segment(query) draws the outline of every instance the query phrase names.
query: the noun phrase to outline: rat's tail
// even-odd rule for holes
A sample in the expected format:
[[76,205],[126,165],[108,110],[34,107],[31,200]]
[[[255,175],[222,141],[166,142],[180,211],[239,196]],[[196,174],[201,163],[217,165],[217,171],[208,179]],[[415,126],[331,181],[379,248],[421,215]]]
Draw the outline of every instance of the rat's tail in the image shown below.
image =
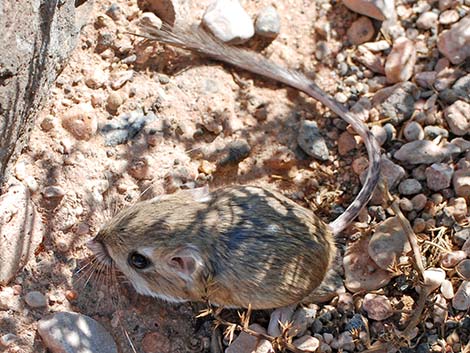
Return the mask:
[[348,111],[318,87],[315,83],[300,72],[281,67],[259,54],[251,51],[227,45],[208,34],[200,28],[182,29],[177,27],[173,28],[165,25],[160,29],[146,25],[141,25],[147,34],[142,37],[190,50],[243,69],[280,82],[304,92],[320,102],[352,126],[358,135],[363,139],[368,153],[369,165],[367,175],[362,188],[357,196],[342,215],[329,224],[332,230],[333,234],[337,235],[347,227],[357,216],[360,211],[370,199],[379,180],[381,155],[379,145],[364,122]]

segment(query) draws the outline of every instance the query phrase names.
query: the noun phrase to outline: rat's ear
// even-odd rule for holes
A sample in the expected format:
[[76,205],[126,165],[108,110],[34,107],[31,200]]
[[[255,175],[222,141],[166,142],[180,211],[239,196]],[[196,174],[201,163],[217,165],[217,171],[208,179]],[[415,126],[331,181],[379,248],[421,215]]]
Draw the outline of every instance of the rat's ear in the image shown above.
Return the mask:
[[186,189],[179,192],[185,193],[191,197],[194,201],[202,203],[211,201],[211,195],[209,189],[209,188],[206,184],[205,186],[197,188],[191,189]]
[[187,281],[191,281],[195,279],[195,277],[202,269],[204,265],[201,257],[197,248],[188,246],[179,249],[172,253],[167,259],[167,263],[169,267],[173,270],[183,279]]

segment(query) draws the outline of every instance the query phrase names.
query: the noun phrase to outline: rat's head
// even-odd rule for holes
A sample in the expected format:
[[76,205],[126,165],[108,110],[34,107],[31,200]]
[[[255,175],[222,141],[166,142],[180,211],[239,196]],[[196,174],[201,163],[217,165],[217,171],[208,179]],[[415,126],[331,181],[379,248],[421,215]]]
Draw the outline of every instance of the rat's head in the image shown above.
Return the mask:
[[[182,208],[187,209],[188,200],[166,197],[158,199],[140,202],[120,212],[106,225],[99,231],[96,237],[89,242],[89,246],[95,254],[98,261],[102,264],[115,267],[124,274],[140,294],[149,295],[176,302],[194,299],[194,294],[204,267],[203,259],[197,246],[187,241],[186,233],[182,221],[189,218],[187,214]],[[175,221],[175,217],[181,218]]]

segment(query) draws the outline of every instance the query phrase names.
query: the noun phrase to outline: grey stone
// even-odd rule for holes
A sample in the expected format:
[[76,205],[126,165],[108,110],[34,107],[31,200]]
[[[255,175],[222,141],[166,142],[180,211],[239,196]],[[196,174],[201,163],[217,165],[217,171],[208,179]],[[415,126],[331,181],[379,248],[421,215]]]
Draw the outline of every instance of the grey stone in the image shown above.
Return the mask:
[[454,233],[454,235],[452,239],[455,244],[460,247],[462,247],[467,240],[470,239],[470,227],[466,227]]
[[303,120],[301,124],[297,141],[302,150],[310,156],[320,160],[328,160],[329,155],[327,146],[325,140],[321,134],[315,121]]
[[253,21],[243,8],[238,0],[216,0],[210,4],[203,16],[202,22],[206,28],[208,28],[213,35],[222,41],[233,43],[242,43],[251,38],[254,34],[254,28]]
[[70,312],[58,312],[47,318],[39,320],[38,325],[38,332],[47,348],[53,353],[117,353],[117,347],[112,337],[104,328],[100,323],[89,317],[81,314]]
[[428,188],[434,191],[438,191],[449,187],[452,180],[454,170],[453,166],[445,163],[436,163],[428,167],[425,172],[427,183]]
[[131,139],[135,138],[140,131],[149,123],[157,119],[156,115],[151,112],[145,114],[141,111],[138,110],[122,115],[101,127],[100,131],[105,138],[105,146],[114,146],[127,143]]
[[421,140],[424,138],[424,130],[422,126],[418,123],[414,121],[406,125],[403,132],[405,137],[408,141]]
[[462,136],[470,133],[470,104],[462,100],[458,100],[450,106],[446,108],[444,112],[445,118],[451,130],[455,135]]
[[378,20],[383,21],[387,19],[392,19],[396,18],[395,5],[393,0],[343,0],[344,5],[353,11]]
[[422,187],[418,180],[414,179],[404,179],[400,184],[398,188],[400,194],[405,196],[409,195],[413,195],[419,193],[422,189]]
[[91,9],[91,1],[84,1],[66,0],[59,4],[55,1],[43,0],[25,0],[18,2],[0,2],[0,52],[9,54],[0,56],[0,179],[3,179],[9,160],[14,161],[28,140],[28,130],[35,122],[35,116],[42,103],[51,85],[61,70],[67,58],[76,45],[81,27],[86,23],[87,15]]
[[459,148],[453,145],[449,144],[445,146],[439,146],[431,141],[425,140],[419,140],[404,144],[394,155],[395,158],[405,163],[414,165],[417,164],[428,164],[440,162],[452,155],[452,154],[461,152]]
[[410,82],[403,82],[390,87],[384,88],[376,93],[373,98],[373,105],[377,107],[381,116],[389,118],[392,125],[397,125],[406,120],[409,119],[415,110],[415,103],[419,97],[419,91],[416,85]]
[[276,10],[273,6],[268,6],[260,11],[256,19],[255,24],[255,33],[263,37],[271,38],[275,38],[280,32],[281,23],[280,21],[280,17]]
[[438,44],[439,51],[443,54],[454,64],[461,64],[466,58],[470,56],[470,31],[467,30],[470,28],[470,15],[468,15],[463,18],[457,23],[451,26],[450,30],[444,31],[439,35]]
[[429,139],[433,139],[439,136],[446,137],[449,135],[448,130],[445,129],[438,126],[428,125],[430,126],[426,126],[424,129],[425,136],[431,138]]
[[35,291],[31,291],[26,294],[24,298],[27,305],[33,308],[36,308],[43,307],[47,306],[47,299],[41,292]]
[[470,74],[467,74],[467,75],[460,78],[456,81],[452,87],[452,88],[451,92],[458,98],[456,99],[461,99],[465,101],[470,102]]

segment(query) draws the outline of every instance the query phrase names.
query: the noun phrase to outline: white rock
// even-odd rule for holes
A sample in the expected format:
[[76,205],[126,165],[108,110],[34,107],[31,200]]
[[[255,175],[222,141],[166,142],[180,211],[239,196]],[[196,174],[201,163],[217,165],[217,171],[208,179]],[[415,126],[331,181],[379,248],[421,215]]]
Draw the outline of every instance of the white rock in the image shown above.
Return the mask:
[[428,29],[434,28],[437,26],[438,16],[437,14],[431,11],[427,11],[427,12],[422,13],[419,17],[416,22],[417,27],[421,29],[427,30]]
[[464,170],[459,170],[454,173],[453,180],[453,184],[454,190],[457,196],[466,197],[470,196],[470,169],[462,169]]
[[448,300],[452,299],[454,296],[454,292],[452,284],[449,280],[444,280],[441,285],[440,290],[444,298],[445,298]]
[[393,309],[389,300],[386,296],[369,293],[365,295],[363,303],[363,308],[367,313],[369,318],[374,320],[381,321],[386,319],[393,315]]
[[443,32],[439,35],[438,46],[440,52],[444,55],[454,64],[461,64],[466,58],[470,56],[470,15],[463,18],[457,23],[452,26],[449,30]]
[[385,65],[385,73],[388,81],[391,83],[403,82],[409,80],[412,76],[414,67],[416,63],[416,51],[414,43],[406,37],[397,38],[393,45],[392,50],[388,56]]
[[448,124],[451,130],[455,135],[462,136],[470,133],[470,104],[462,100],[458,100],[444,110],[445,117]]
[[71,352],[78,353],[117,353],[117,347],[111,335],[105,330],[101,324],[89,317],[84,315],[71,312],[58,312],[47,318],[39,320],[38,325],[38,332],[47,348],[53,353]]
[[403,162],[410,164],[429,164],[439,162],[450,156],[453,153],[458,153],[459,149],[455,146],[449,144],[443,147],[437,145],[433,142],[428,140],[417,140],[404,144],[394,155],[395,158]]
[[423,274],[424,280],[424,285],[428,287],[429,291],[431,292],[438,288],[442,283],[445,279],[446,275],[445,271],[439,268],[430,268],[426,270],[425,270]]
[[238,43],[242,43],[251,38],[254,34],[254,28],[253,21],[243,8],[238,0],[217,0],[209,5],[203,17],[202,22],[216,37],[225,42]]
[[268,6],[260,11],[256,19],[255,24],[255,31],[258,35],[269,38],[275,38],[280,32],[281,22],[279,14],[273,6]]
[[24,298],[27,305],[33,308],[45,307],[47,304],[47,299],[41,292],[35,291],[31,291],[26,294]]
[[151,12],[144,12],[139,19],[139,24],[143,26],[156,27],[154,28],[160,29],[162,25],[162,20],[153,13]]
[[395,5],[393,0],[343,0],[344,5],[353,11],[378,20],[383,21],[387,19],[392,19],[396,18]]
[[319,346],[320,346],[320,342],[317,338],[307,335],[293,341],[293,345],[299,349],[300,349],[305,352],[316,352]]

